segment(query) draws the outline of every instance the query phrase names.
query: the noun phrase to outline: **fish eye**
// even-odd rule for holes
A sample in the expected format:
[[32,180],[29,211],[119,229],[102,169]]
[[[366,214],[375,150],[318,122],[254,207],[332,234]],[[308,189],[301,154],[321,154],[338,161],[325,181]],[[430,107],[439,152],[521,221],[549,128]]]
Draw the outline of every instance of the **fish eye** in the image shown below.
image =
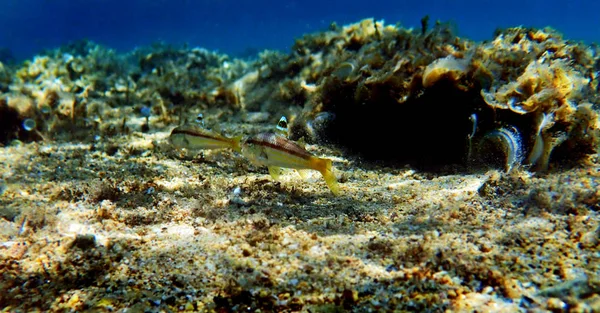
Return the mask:
[[204,126],[204,118],[202,113],[199,113],[196,118],[196,122],[202,124],[200,125]]
[[287,120],[285,116],[282,116],[279,121],[277,125],[277,129],[283,131],[287,131],[288,125],[288,124]]

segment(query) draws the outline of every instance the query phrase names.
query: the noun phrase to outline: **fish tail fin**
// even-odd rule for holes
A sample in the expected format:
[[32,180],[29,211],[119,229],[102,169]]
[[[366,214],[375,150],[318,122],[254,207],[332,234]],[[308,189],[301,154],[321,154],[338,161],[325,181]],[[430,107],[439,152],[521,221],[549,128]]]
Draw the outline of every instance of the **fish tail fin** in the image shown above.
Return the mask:
[[329,159],[322,159],[318,158],[316,162],[316,169],[321,173],[324,178],[326,183],[333,194],[337,196],[340,192],[336,177],[333,171],[332,161]]

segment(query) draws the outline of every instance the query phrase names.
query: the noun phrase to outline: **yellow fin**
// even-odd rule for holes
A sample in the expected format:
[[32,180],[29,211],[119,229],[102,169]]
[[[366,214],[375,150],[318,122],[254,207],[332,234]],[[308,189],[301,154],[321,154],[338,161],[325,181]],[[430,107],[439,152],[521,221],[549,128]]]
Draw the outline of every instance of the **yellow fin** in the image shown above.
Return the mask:
[[304,149],[305,149],[306,143],[304,137],[301,137],[296,143],[301,147]]
[[232,143],[232,149],[236,152],[241,152],[241,142],[243,138],[243,136],[241,135],[237,136],[236,136],[232,138],[231,137]]
[[336,177],[333,172],[332,161],[329,159],[317,159],[317,165],[315,169],[321,173],[324,178],[326,183],[333,194],[337,196],[340,192]]
[[306,180],[307,179],[309,174],[308,174],[307,170],[300,169],[296,169],[296,171],[303,180]]
[[282,168],[274,166],[268,166],[268,170],[271,177],[275,180],[279,180],[280,176],[282,173]]

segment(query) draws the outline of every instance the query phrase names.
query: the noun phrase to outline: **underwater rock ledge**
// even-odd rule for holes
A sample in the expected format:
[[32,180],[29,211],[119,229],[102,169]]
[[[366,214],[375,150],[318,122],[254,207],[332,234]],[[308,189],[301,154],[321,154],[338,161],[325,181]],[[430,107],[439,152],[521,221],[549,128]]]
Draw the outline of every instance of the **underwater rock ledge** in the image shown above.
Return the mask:
[[5,145],[14,140],[33,141],[49,139],[90,141],[97,136],[110,137],[122,132],[147,131],[147,126],[137,130],[126,118],[133,113],[143,119],[142,110],[156,119],[154,129],[171,127],[198,112],[216,112],[214,119],[249,122],[249,113],[262,112],[260,123],[275,123],[282,114],[290,118],[292,140],[304,137],[307,141],[334,145],[366,159],[434,168],[452,164],[496,166],[509,170],[520,164],[530,165],[532,169],[545,170],[551,161],[576,164],[597,151],[600,140],[598,85],[600,62],[598,47],[569,42],[551,29],[511,28],[499,31],[492,41],[479,43],[457,37],[447,24],[438,23],[431,29],[412,30],[370,19],[342,27],[333,24],[328,31],[306,35],[296,41],[290,54],[265,51],[255,60],[242,60],[204,50],[157,45],[121,55],[90,42],[79,42],[48,52],[18,66],[0,65],[0,110],[2,118],[0,141]]
[[[156,45],[121,55],[90,42],[80,42],[47,52],[21,65],[4,65],[0,72],[0,306],[3,312],[237,312],[362,312],[366,311],[447,312],[600,312],[600,163],[589,153],[598,147],[597,48],[568,43],[550,30],[509,29],[499,32],[495,42],[475,43],[455,37],[446,25],[415,31],[367,21],[300,38],[291,54],[265,51],[255,60],[242,60],[205,50]],[[178,151],[169,133],[185,121],[199,120],[184,126],[203,126],[238,142],[239,136],[272,131],[282,114],[290,118],[294,137],[324,144],[299,148],[334,161],[341,194],[334,196],[318,173],[280,171],[281,181],[272,180],[271,173],[231,150]],[[351,154],[402,165],[408,163],[455,172],[427,172],[411,167],[372,166]],[[456,163],[518,169],[506,175],[495,169],[465,173]],[[551,161],[549,174],[540,176],[517,165],[535,162],[531,168],[543,170],[545,161]],[[187,135],[206,138],[199,129]],[[278,123],[282,135],[289,129]]]
[[[502,31],[489,43],[476,43],[455,37],[449,28],[441,24],[429,31],[417,34],[369,20],[342,29],[346,36],[323,44],[320,49],[329,59],[322,57],[321,70],[311,71],[323,74],[312,79],[319,88],[312,99],[313,106],[294,122],[297,137],[315,134],[314,139],[333,142],[373,160],[384,160],[433,167],[448,164],[492,163],[509,169],[521,161],[543,171],[547,168],[550,156],[555,147],[554,158],[558,160],[579,160],[596,151],[599,142],[598,115],[598,52],[596,48],[570,43],[551,30],[512,28]],[[315,132],[310,122],[324,112],[335,118]],[[328,34],[321,34],[300,39],[295,47],[312,46]],[[502,129],[515,129],[507,135],[495,136],[497,132],[508,134]]]

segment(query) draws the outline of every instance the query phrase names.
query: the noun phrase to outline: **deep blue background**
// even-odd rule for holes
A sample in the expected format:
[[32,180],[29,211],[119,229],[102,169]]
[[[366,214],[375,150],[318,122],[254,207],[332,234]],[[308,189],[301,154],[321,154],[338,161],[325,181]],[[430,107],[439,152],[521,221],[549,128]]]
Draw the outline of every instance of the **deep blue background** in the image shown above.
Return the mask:
[[9,48],[17,58],[27,58],[45,48],[52,48],[76,39],[87,38],[121,51],[125,51],[160,40],[176,44],[186,42],[193,46],[198,46],[233,54],[242,53],[247,49],[273,48],[288,51],[295,38],[305,33],[324,29],[333,21],[343,24],[370,17],[382,19],[391,24],[399,22],[406,26],[418,27],[421,16],[429,14],[432,20],[450,20],[458,24],[459,34],[477,40],[490,39],[495,28],[520,25],[541,27],[551,26],[559,30],[568,38],[590,42],[600,42],[600,1],[586,0],[555,0],[551,1],[529,0],[469,0],[426,0],[412,1],[370,0],[366,1],[340,0],[292,0],[288,1],[248,0],[43,0],[0,0],[0,47]]

